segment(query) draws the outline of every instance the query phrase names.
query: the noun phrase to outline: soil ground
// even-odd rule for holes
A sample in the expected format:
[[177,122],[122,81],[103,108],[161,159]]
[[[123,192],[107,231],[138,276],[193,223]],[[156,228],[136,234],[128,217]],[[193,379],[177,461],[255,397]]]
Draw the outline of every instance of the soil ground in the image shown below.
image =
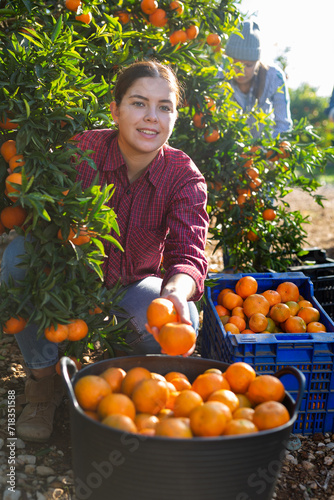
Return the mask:
[[[35,465],[23,462],[18,467],[17,489],[20,495],[10,496],[5,492],[6,484],[4,479],[7,473],[6,452],[5,446],[0,447],[0,494],[6,500],[49,500],[54,499],[75,500],[74,492],[72,468],[68,399],[66,398],[56,412],[54,432],[49,442],[44,444],[25,443],[18,453],[26,457],[35,457]],[[319,500],[334,500],[334,438],[332,434],[309,436],[301,436],[295,450],[290,450],[283,464],[282,471],[277,484],[274,497],[279,500],[298,499]],[[318,191],[327,198],[324,202],[324,209],[310,201],[310,197],[306,194],[295,191],[287,197],[292,210],[300,210],[304,216],[309,215],[310,223],[307,227],[309,247],[318,247],[326,250],[328,257],[334,258],[334,186],[325,186]],[[4,410],[1,404],[5,404],[8,390],[15,390],[16,394],[23,393],[25,376],[22,366],[21,355],[13,338],[4,338],[0,343],[0,437],[6,442],[7,434],[5,430],[7,428]],[[88,363],[101,359],[101,352],[88,353],[84,361]],[[218,267],[223,263],[218,251],[210,260],[210,265]],[[0,244],[0,259],[4,247],[8,241],[8,236]]]

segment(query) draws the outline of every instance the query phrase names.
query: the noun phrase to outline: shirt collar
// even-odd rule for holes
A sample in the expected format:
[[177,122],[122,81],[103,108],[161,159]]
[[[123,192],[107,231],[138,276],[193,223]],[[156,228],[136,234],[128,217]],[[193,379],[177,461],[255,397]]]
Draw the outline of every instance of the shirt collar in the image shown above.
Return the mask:
[[[107,150],[106,160],[102,168],[103,171],[114,171],[120,168],[126,164],[120,150],[117,139],[117,132],[113,131],[110,139],[109,137],[108,152]],[[152,161],[145,175],[147,175],[151,183],[156,187],[161,183],[162,173],[163,167],[164,169],[165,154],[164,150],[165,146],[163,146],[157,155]]]

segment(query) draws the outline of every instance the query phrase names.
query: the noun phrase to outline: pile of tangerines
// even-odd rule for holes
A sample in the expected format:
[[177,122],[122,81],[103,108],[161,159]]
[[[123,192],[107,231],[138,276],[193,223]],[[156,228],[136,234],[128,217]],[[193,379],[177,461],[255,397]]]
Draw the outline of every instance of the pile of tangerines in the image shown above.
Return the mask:
[[244,276],[238,280],[234,288],[223,288],[218,294],[215,308],[226,331],[233,334],[276,333],[304,333],[327,332],[324,324],[320,322],[320,311],[309,301],[304,299],[295,283],[288,281],[282,282],[274,289],[268,289],[258,294],[258,281],[252,276]]
[[254,433],[278,427],[287,423],[290,418],[288,410],[282,403],[285,396],[285,389],[281,381],[273,375],[257,375],[251,366],[243,362],[236,362],[223,371],[217,368],[211,368],[200,374],[191,382],[183,372],[171,371],[164,375],[150,371],[142,366],[134,367],[126,371],[118,367],[109,367],[99,375],[84,375],[76,382],[74,390],[78,403],[87,416],[107,426],[127,432],[137,433],[153,436],[163,436],[173,438],[211,437]]
[[[156,340],[160,345],[163,353],[170,355],[185,355],[190,353],[195,348],[196,340],[196,333],[193,327],[190,325],[180,322],[178,314],[172,301],[164,298],[157,298],[151,302],[147,310],[147,328],[154,336]],[[155,327],[159,330],[156,335],[151,329]]]

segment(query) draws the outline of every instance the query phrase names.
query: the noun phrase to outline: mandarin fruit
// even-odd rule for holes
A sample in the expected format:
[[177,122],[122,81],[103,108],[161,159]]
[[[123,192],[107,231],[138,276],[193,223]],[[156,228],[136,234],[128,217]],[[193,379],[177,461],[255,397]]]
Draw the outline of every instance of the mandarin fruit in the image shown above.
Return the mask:
[[118,414],[111,414],[106,417],[102,422],[104,425],[123,431],[131,433],[137,433],[137,428],[134,422],[131,418],[126,415]]
[[249,434],[258,432],[258,428],[253,421],[252,421],[248,419],[243,418],[239,419],[233,419],[229,422],[227,423],[223,433],[223,435],[228,435]]
[[281,299],[283,303],[287,302],[288,301],[293,301],[297,302],[299,297],[299,289],[297,285],[295,283],[291,282],[284,282],[279,284],[276,290],[281,295]]
[[134,404],[132,400],[127,396],[123,394],[119,393],[112,393],[105,396],[99,403],[97,407],[97,412],[101,421],[109,415],[114,414],[119,414],[126,415],[134,420],[136,413],[136,409]]
[[143,367],[134,367],[129,370],[126,374],[122,381],[121,386],[121,392],[125,394],[130,397],[131,397],[133,391],[136,385],[140,382],[145,379],[151,379],[151,375],[150,371]]
[[166,405],[169,394],[169,390],[166,382],[154,379],[144,379],[136,385],[132,393],[131,398],[136,408],[137,412],[154,414],[158,414]]
[[7,334],[14,334],[18,333],[24,329],[27,323],[27,320],[19,316],[16,318],[17,317],[12,317],[8,319],[5,323],[3,327],[3,332]]
[[262,313],[265,317],[269,313],[270,305],[266,298],[262,295],[258,294],[250,294],[244,301],[243,306],[245,315],[249,318],[254,314],[257,313]]
[[280,294],[277,291],[269,289],[261,293],[267,300],[269,303],[270,307],[280,302],[281,302],[281,298]]
[[219,401],[223,403],[228,406],[232,413],[239,407],[239,400],[235,393],[230,390],[225,389],[221,389],[216,391],[215,391],[211,394],[210,395],[207,400],[210,401]]
[[198,375],[192,383],[192,390],[198,393],[202,397],[203,401],[206,401],[210,395],[215,391],[221,389],[230,389],[230,385],[224,375],[210,372],[209,372]]
[[153,300],[150,304],[147,309],[147,321],[150,327],[156,327],[159,329],[167,323],[176,322],[179,320],[178,315],[174,305],[170,300],[161,297]]
[[106,380],[110,387],[113,393],[121,391],[121,387],[122,381],[126,375],[126,371],[121,368],[117,367],[110,367],[100,374],[100,376]]
[[276,377],[272,375],[265,374],[256,377],[250,384],[247,391],[247,395],[251,401],[257,404],[267,401],[282,401],[285,396],[285,388],[282,382]]
[[196,342],[196,332],[192,326],[184,323],[169,322],[163,325],[160,330],[158,337],[158,341],[162,349],[166,354],[171,355],[181,355],[185,354],[192,348],[193,348]]
[[257,426],[259,430],[265,430],[270,429],[286,424],[290,420],[290,416],[288,411],[286,407],[281,403],[276,401],[268,401],[257,405],[255,408],[253,418],[253,423]]
[[179,418],[171,418],[163,419],[159,421],[155,428],[155,436],[163,436],[173,438],[184,439],[184,438],[188,439],[193,437],[192,431],[189,423],[189,419],[182,418],[178,417]]
[[278,303],[271,307],[270,312],[270,318],[274,321],[278,323],[282,323],[288,319],[291,315],[291,312],[289,307],[284,303]]
[[250,295],[255,294],[257,294],[256,293],[258,289],[258,284],[255,278],[251,276],[245,276],[241,278],[240,278],[237,283],[236,282],[235,289],[236,293],[242,297],[244,299]]
[[255,371],[252,366],[247,363],[243,362],[236,362],[228,366],[227,370],[224,372],[224,376],[227,380],[230,385],[230,389],[234,392],[243,394],[246,393],[251,382],[255,379],[256,375]]
[[95,375],[87,375],[80,378],[76,383],[74,388],[74,392],[78,402],[81,407],[86,410],[96,411],[98,405],[102,399],[106,396],[112,392],[109,385],[104,379],[99,376]]
[[311,322],[315,322],[319,321],[320,317],[320,313],[316,308],[312,307],[301,307],[297,315],[304,320],[306,324],[310,323]]
[[214,436],[218,436],[222,434],[226,426],[227,421],[224,404],[218,401],[207,401],[192,410],[189,416],[191,429],[194,435],[206,437]]
[[191,411],[196,407],[203,404],[203,400],[201,396],[196,392],[192,390],[184,390],[179,393],[174,402],[174,407],[173,409],[175,417],[189,417]]

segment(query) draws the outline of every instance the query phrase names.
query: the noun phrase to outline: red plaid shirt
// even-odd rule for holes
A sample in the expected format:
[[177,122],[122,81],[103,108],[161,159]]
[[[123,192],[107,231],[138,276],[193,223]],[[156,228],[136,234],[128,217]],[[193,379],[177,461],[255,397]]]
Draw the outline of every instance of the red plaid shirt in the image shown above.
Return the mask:
[[[189,274],[195,281],[198,288],[191,300],[199,300],[204,290],[204,281],[207,271],[207,262],[204,251],[208,226],[208,216],[206,210],[207,190],[204,178],[190,158],[183,152],[165,145],[150,164],[145,174],[130,184],[127,175],[127,168],[119,148],[116,132],[108,129],[86,131],[76,137],[79,147],[83,150],[93,150],[91,157],[98,168],[100,185],[114,184],[116,189],[109,203],[116,213],[121,235],[112,234],[123,247],[124,253],[108,242],[104,242],[107,258],[103,265],[106,286],[111,287],[121,278],[122,285],[126,285],[149,276],[161,276],[160,268],[161,258],[164,254],[163,264],[166,272],[163,278],[162,288],[174,274],[181,273]],[[98,172],[83,161],[78,167],[79,174],[77,180],[81,180],[84,189],[91,184]]]

